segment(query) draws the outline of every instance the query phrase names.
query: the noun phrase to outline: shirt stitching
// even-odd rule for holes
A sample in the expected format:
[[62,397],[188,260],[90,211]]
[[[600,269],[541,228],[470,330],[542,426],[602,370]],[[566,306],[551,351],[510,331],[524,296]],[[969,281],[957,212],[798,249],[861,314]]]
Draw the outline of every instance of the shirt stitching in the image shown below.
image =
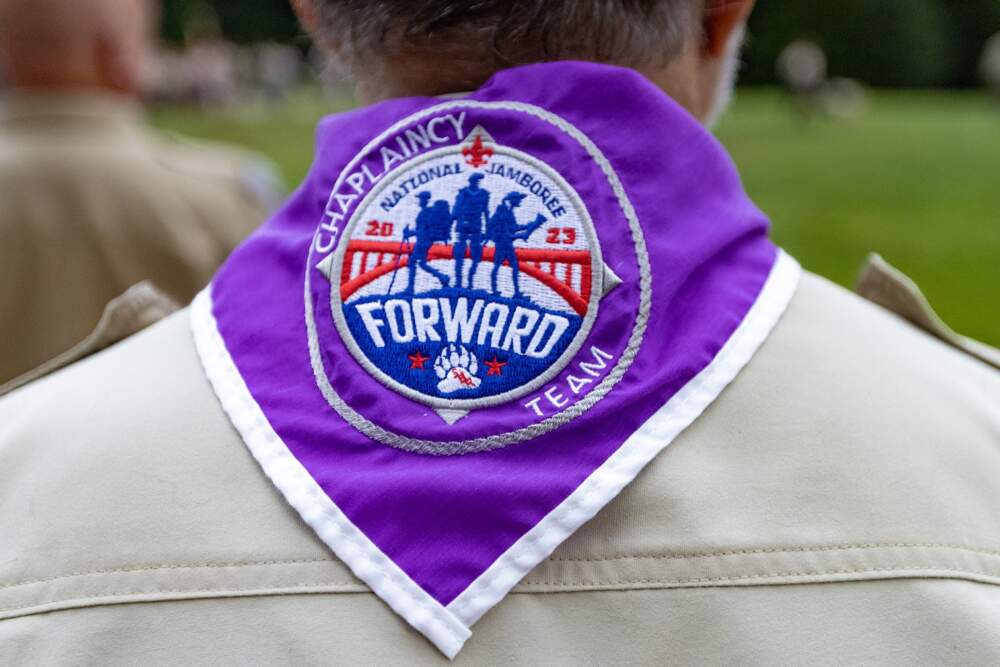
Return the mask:
[[67,599],[57,598],[25,605],[4,608],[0,608],[0,613],[4,613],[47,606],[53,604],[67,604],[138,595],[156,595],[207,594],[224,595],[228,593],[258,593],[262,595],[275,595],[288,589],[319,588],[335,586],[356,586],[359,582],[332,581],[330,582],[309,582],[270,587],[257,586],[240,588],[165,589],[139,590],[124,591]]
[[606,562],[628,560],[673,560],[715,558],[732,556],[789,553],[830,552],[834,551],[917,548],[944,549],[994,556],[1000,556],[1000,550],[996,550],[941,543],[860,543],[858,544],[776,547],[708,552],[701,552],[670,554],[627,555],[590,558],[551,557],[547,561],[556,562]]
[[523,581],[523,585],[568,587],[593,586],[610,586],[640,584],[677,584],[743,581],[757,579],[768,579],[878,573],[891,572],[901,574],[909,572],[950,572],[1000,578],[1000,571],[984,571],[967,568],[950,568],[921,565],[884,568],[845,569],[744,575],[733,576],[682,578],[673,579],[663,578],[628,579],[600,582],[588,582],[583,585],[579,582]]
[[[682,560],[725,557],[729,556],[792,553],[831,552],[835,551],[916,548],[932,548],[995,556],[1000,556],[1000,551],[940,543],[862,543],[858,544],[780,547],[681,554],[662,554],[619,556],[600,558],[574,558],[552,557],[546,562],[590,563],[611,562],[629,560]],[[307,559],[277,559],[261,561],[212,561],[182,564],[158,564],[100,569],[34,579],[0,585],[0,590],[4,590],[36,584],[94,575],[121,574],[167,570],[211,569],[327,563],[342,564],[340,560],[325,558]]]
[[255,561],[239,561],[227,562],[223,561],[185,564],[159,564],[101,569],[35,579],[0,585],[0,590],[4,590],[29,585],[67,579],[95,575],[129,573],[164,570],[178,570],[210,568],[214,569],[244,567],[305,564],[316,563],[340,563],[339,560],[324,558],[316,558],[314,559],[298,559]]
[[[582,586],[615,586],[645,584],[668,584],[717,583],[763,579],[880,573],[891,572],[899,574],[918,572],[930,573],[946,572],[993,577],[997,577],[999,573],[963,568],[944,568],[918,565],[889,568],[847,569],[746,575],[723,577],[707,577],[671,579],[657,578],[588,582]],[[336,586],[353,586],[356,582],[333,581],[302,583],[270,588],[264,587],[231,588],[215,589],[211,588],[193,589],[163,589],[123,591],[79,598],[55,599],[28,605],[0,608],[0,613],[4,613],[42,607],[53,604],[67,604],[139,595],[208,594],[222,595],[236,593],[279,594],[282,590]],[[525,585],[564,587],[581,587],[581,583],[523,581]]]

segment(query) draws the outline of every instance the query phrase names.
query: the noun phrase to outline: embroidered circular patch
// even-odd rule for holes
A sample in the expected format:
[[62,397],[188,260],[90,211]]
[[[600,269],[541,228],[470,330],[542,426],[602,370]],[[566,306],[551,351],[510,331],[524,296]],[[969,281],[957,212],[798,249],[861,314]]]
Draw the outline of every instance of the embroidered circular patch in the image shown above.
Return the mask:
[[339,288],[331,291],[331,311],[349,350],[368,372],[396,392],[434,407],[472,410],[511,401],[541,386],[569,362],[590,330],[599,306],[603,261],[591,218],[579,195],[552,167],[520,151],[497,144],[483,128],[477,126],[462,143],[430,151],[380,179],[344,227],[344,237],[334,257],[332,276],[338,276]]
[[627,373],[642,343],[651,303],[649,259],[639,222],[609,161],[590,139],[564,119],[537,107],[513,102],[468,100],[443,103],[402,119],[376,136],[340,168],[307,260],[305,317],[313,374],[326,401],[347,422],[375,441],[420,453],[446,454],[482,451],[528,440],[569,423],[603,399]]

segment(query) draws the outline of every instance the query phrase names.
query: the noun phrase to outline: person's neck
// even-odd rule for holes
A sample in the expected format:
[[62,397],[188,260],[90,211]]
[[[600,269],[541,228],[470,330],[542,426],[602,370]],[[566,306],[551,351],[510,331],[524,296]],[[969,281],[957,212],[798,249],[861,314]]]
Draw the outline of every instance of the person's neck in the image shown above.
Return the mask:
[[388,99],[410,97],[434,97],[452,95],[468,92],[479,88],[498,70],[494,68],[484,68],[481,63],[473,63],[456,59],[447,64],[435,59],[408,59],[387,57],[379,63],[370,68],[357,81],[357,98],[364,104],[371,104]]
[[[389,99],[411,97],[441,97],[466,94],[480,87],[501,68],[484,69],[481,63],[473,63],[456,60],[447,64],[434,60],[415,60],[396,62],[387,57],[379,67],[373,68],[357,82],[357,97],[362,104],[370,104]],[[664,67],[637,70],[677,102],[698,118],[704,117],[710,107],[709,101],[704,100],[694,77],[690,74],[691,66],[682,58]]]
[[13,117],[79,117],[99,118],[105,121],[113,118],[130,126],[142,120],[142,102],[134,95],[124,94],[106,87],[82,86],[65,87],[46,85],[10,86],[0,93],[0,114],[6,119]]
[[22,75],[10,74],[7,78],[8,87],[13,90],[18,90],[30,93],[49,93],[99,95],[138,99],[140,94],[134,89],[111,85],[100,77],[82,74],[33,73],[29,75]]

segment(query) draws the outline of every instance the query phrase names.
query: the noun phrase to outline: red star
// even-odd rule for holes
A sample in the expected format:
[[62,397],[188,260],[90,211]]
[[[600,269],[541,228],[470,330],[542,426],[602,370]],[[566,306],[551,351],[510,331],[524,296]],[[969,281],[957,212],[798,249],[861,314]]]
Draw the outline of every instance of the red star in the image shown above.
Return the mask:
[[489,369],[487,375],[490,376],[502,376],[502,367],[506,366],[509,362],[501,362],[497,360],[495,355],[493,359],[494,360],[485,362]]
[[411,362],[411,369],[424,369],[424,363],[431,358],[427,356],[423,356],[421,352],[417,351],[416,353],[412,354],[407,357]]

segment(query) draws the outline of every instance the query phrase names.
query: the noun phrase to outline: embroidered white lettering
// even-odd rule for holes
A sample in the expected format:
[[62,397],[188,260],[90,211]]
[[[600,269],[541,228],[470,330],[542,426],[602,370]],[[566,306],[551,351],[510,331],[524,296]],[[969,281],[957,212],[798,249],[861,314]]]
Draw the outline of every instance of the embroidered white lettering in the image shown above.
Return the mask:
[[342,194],[338,193],[336,196],[336,199],[340,207],[341,211],[346,213],[351,203],[358,198],[358,194]]
[[474,302],[471,313],[468,312],[468,299],[463,297],[457,300],[453,314],[451,302],[446,298],[440,298],[440,308],[445,327],[446,337],[449,342],[461,342],[465,344],[470,344],[474,334],[476,325],[485,304],[481,299]]
[[373,302],[359,305],[357,310],[368,333],[375,345],[380,348],[385,347],[385,342],[381,334],[380,330],[385,324],[381,319],[377,319],[375,313],[382,310],[382,305],[378,302]]
[[362,168],[362,172],[364,173],[368,180],[370,184],[374,184],[380,180],[384,175],[384,173],[379,173],[377,176],[372,174],[369,166],[365,164]]
[[457,118],[453,115],[445,116],[452,124],[455,130],[456,137],[460,142],[465,136],[463,127],[466,116],[466,112],[461,112]]
[[383,171],[387,172],[391,169],[393,164],[404,161],[404,157],[395,151],[387,147],[381,147],[381,155],[383,159]]
[[[384,302],[371,302],[355,306],[372,341],[379,347],[385,347],[381,332],[387,326],[393,340],[399,343],[406,343],[415,340],[437,342],[444,340],[449,343],[468,345],[475,341],[480,345],[486,345],[515,354],[544,359],[559,342],[569,325],[565,318],[550,314],[542,315],[528,307],[518,306],[511,312],[510,306],[478,299],[471,302],[464,296],[453,302],[444,296],[439,298],[390,299]],[[530,339],[527,349],[524,343]]]
[[518,306],[515,311],[503,342],[502,349],[507,350],[512,350],[518,355],[523,354],[521,343],[522,338],[528,335],[534,328],[539,318],[539,314],[535,311]]
[[398,343],[406,343],[412,341],[414,337],[414,329],[410,307],[407,301],[397,299],[393,299],[386,302],[385,307],[386,317],[393,340]]
[[327,236],[317,235],[315,245],[316,253],[325,254],[333,250],[336,245],[337,235],[338,234],[334,233]]
[[537,416],[544,416],[544,414],[538,406],[541,400],[541,397],[535,397],[524,404],[524,407],[527,407],[531,409],[535,412]]
[[413,300],[413,316],[417,338],[420,342],[435,341],[441,341],[440,336],[434,327],[440,319],[438,307],[438,303],[435,299],[427,298],[419,298]]
[[404,140],[404,137],[400,136],[396,136],[396,144],[403,156],[407,158],[411,157],[413,153],[410,148]]
[[[478,339],[478,345],[485,345],[488,335],[490,338],[490,345],[495,348],[499,348],[503,330],[509,316],[509,309],[505,304],[491,303],[485,307],[482,318]],[[493,314],[496,314],[496,322],[493,321]]]
[[593,380],[586,378],[579,378],[573,375],[569,375],[567,378],[567,383],[574,394],[579,394],[582,389],[587,385],[592,383]]
[[445,117],[438,117],[431,120],[427,123],[427,134],[430,139],[436,143],[444,143],[448,141],[447,137],[439,135],[436,130],[437,125],[446,122]]
[[405,135],[409,141],[411,153],[416,153],[420,151],[420,147],[426,149],[431,147],[431,140],[428,135],[428,131],[425,126],[421,125],[413,130],[406,130]]
[[543,318],[530,342],[526,351],[526,355],[537,358],[545,358],[560,340],[569,326],[569,320],[563,317],[549,313],[546,313]]
[[[587,385],[592,384],[595,380],[579,375],[584,374],[597,378],[602,374],[598,371],[611,367],[609,363],[614,357],[596,346],[592,346],[590,352],[594,360],[578,362],[577,366],[580,374],[568,374],[565,379],[566,388],[575,395],[579,395]],[[559,385],[552,385],[545,390],[541,396],[537,396],[522,405],[530,409],[539,417],[546,416],[540,406],[543,398],[556,408],[561,408],[569,404],[569,400],[560,390]]]
[[321,233],[316,236],[315,248],[318,253],[323,254],[330,252],[336,246],[339,235],[339,230],[338,225],[342,218],[339,214],[330,214],[330,221],[325,221],[320,224],[320,230],[331,233],[325,238]]
[[561,408],[568,404],[569,401],[560,393],[558,386],[553,385],[547,389],[544,393],[545,398],[548,399],[551,404],[557,408]]
[[605,361],[609,361],[614,358],[595,346],[590,349],[596,363],[581,362],[580,368],[583,372],[594,377],[599,377],[600,373],[599,371],[605,369],[607,365]]
[[463,128],[466,115],[467,113],[463,112],[457,117],[451,114],[434,118],[424,125],[418,126],[418,131],[421,131],[426,138],[435,143],[441,144],[451,141],[450,137],[442,133],[440,129],[441,124],[450,123],[455,132],[455,139],[460,141],[465,137]]
[[365,176],[362,172],[354,172],[347,177],[346,181],[356,193],[362,193]]

